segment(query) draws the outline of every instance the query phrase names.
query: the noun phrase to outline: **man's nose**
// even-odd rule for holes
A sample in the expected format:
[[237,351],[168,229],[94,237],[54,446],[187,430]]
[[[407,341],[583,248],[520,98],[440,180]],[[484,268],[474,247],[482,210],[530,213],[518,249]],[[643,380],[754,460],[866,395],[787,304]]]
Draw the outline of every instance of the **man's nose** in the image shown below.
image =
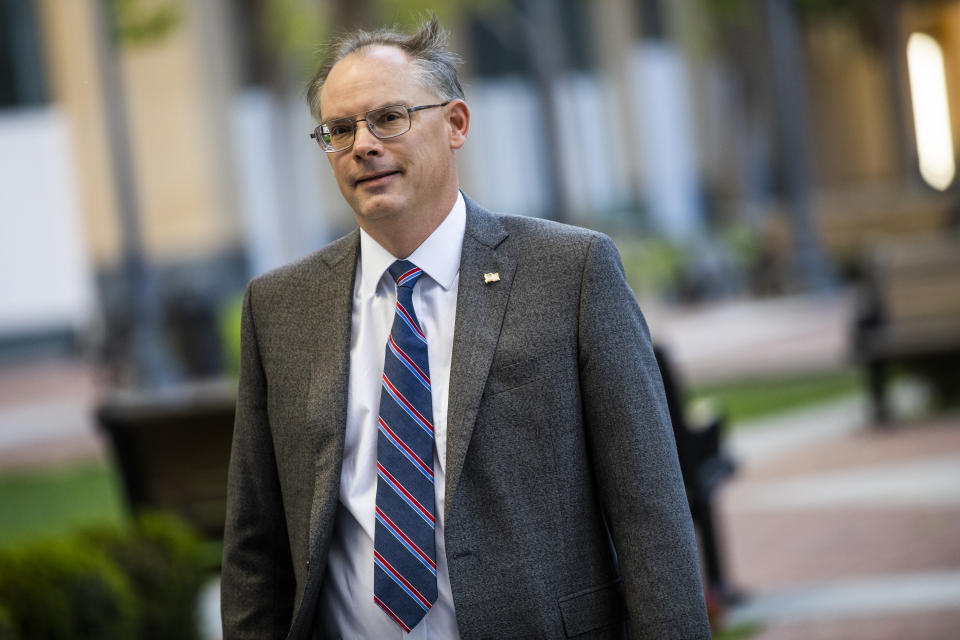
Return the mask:
[[356,156],[361,157],[371,155],[378,155],[382,148],[381,141],[370,130],[365,120],[356,122],[355,141],[354,139],[353,151]]

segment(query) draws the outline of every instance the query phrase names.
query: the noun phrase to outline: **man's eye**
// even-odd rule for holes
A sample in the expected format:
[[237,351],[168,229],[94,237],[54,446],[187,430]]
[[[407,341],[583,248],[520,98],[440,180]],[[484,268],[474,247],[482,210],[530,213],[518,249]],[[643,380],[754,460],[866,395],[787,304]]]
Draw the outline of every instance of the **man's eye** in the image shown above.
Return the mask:
[[397,110],[389,110],[377,115],[376,124],[392,124],[404,119],[404,114]]
[[344,124],[335,124],[328,127],[329,134],[332,136],[339,136],[349,134],[352,128]]

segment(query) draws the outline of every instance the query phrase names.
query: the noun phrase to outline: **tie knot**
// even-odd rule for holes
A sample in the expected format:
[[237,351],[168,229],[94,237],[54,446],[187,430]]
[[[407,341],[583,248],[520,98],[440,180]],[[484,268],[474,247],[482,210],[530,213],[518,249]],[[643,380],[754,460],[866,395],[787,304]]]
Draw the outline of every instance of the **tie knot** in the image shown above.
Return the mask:
[[398,287],[407,287],[412,289],[418,279],[422,273],[422,270],[411,262],[404,260],[398,260],[389,267],[388,271],[395,281]]

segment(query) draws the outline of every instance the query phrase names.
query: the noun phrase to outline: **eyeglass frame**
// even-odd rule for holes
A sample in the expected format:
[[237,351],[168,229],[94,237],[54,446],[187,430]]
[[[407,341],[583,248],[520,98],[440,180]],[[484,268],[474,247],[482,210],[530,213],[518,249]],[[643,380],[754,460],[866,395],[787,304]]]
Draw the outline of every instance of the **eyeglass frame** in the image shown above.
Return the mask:
[[[351,120],[353,127],[353,141],[347,146],[340,149],[328,148],[327,144],[323,143],[321,129],[329,124],[329,121],[321,123],[310,133],[309,137],[316,140],[318,145],[327,153],[336,153],[348,150],[355,144],[357,131],[359,122],[365,122],[370,133],[380,140],[395,138],[403,135],[412,129],[412,119],[409,115],[414,112],[437,107],[444,107],[454,101],[449,100],[441,103],[411,107],[401,104],[394,104],[376,108],[365,112],[333,119],[334,121]],[[398,107],[406,110],[408,117],[408,128],[402,132],[385,136],[379,135],[368,119],[369,115],[375,112]],[[356,118],[361,114],[364,118]]]

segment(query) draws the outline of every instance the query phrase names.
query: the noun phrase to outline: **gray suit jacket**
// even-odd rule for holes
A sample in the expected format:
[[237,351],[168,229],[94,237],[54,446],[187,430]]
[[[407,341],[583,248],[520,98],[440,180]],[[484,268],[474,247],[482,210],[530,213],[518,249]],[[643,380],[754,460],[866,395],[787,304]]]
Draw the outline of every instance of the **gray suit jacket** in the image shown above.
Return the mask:
[[[461,261],[448,415],[446,495],[446,550],[458,624],[463,638],[618,638],[669,639],[709,637],[694,537],[660,379],[645,323],[624,276],[613,242],[601,234],[531,218],[490,214],[467,198],[467,222]],[[225,639],[310,638],[337,506],[345,426],[353,284],[359,235],[356,231],[302,260],[253,280],[243,302],[241,371],[229,480],[222,581],[222,608]],[[499,272],[500,282],[484,284],[485,272]]]

